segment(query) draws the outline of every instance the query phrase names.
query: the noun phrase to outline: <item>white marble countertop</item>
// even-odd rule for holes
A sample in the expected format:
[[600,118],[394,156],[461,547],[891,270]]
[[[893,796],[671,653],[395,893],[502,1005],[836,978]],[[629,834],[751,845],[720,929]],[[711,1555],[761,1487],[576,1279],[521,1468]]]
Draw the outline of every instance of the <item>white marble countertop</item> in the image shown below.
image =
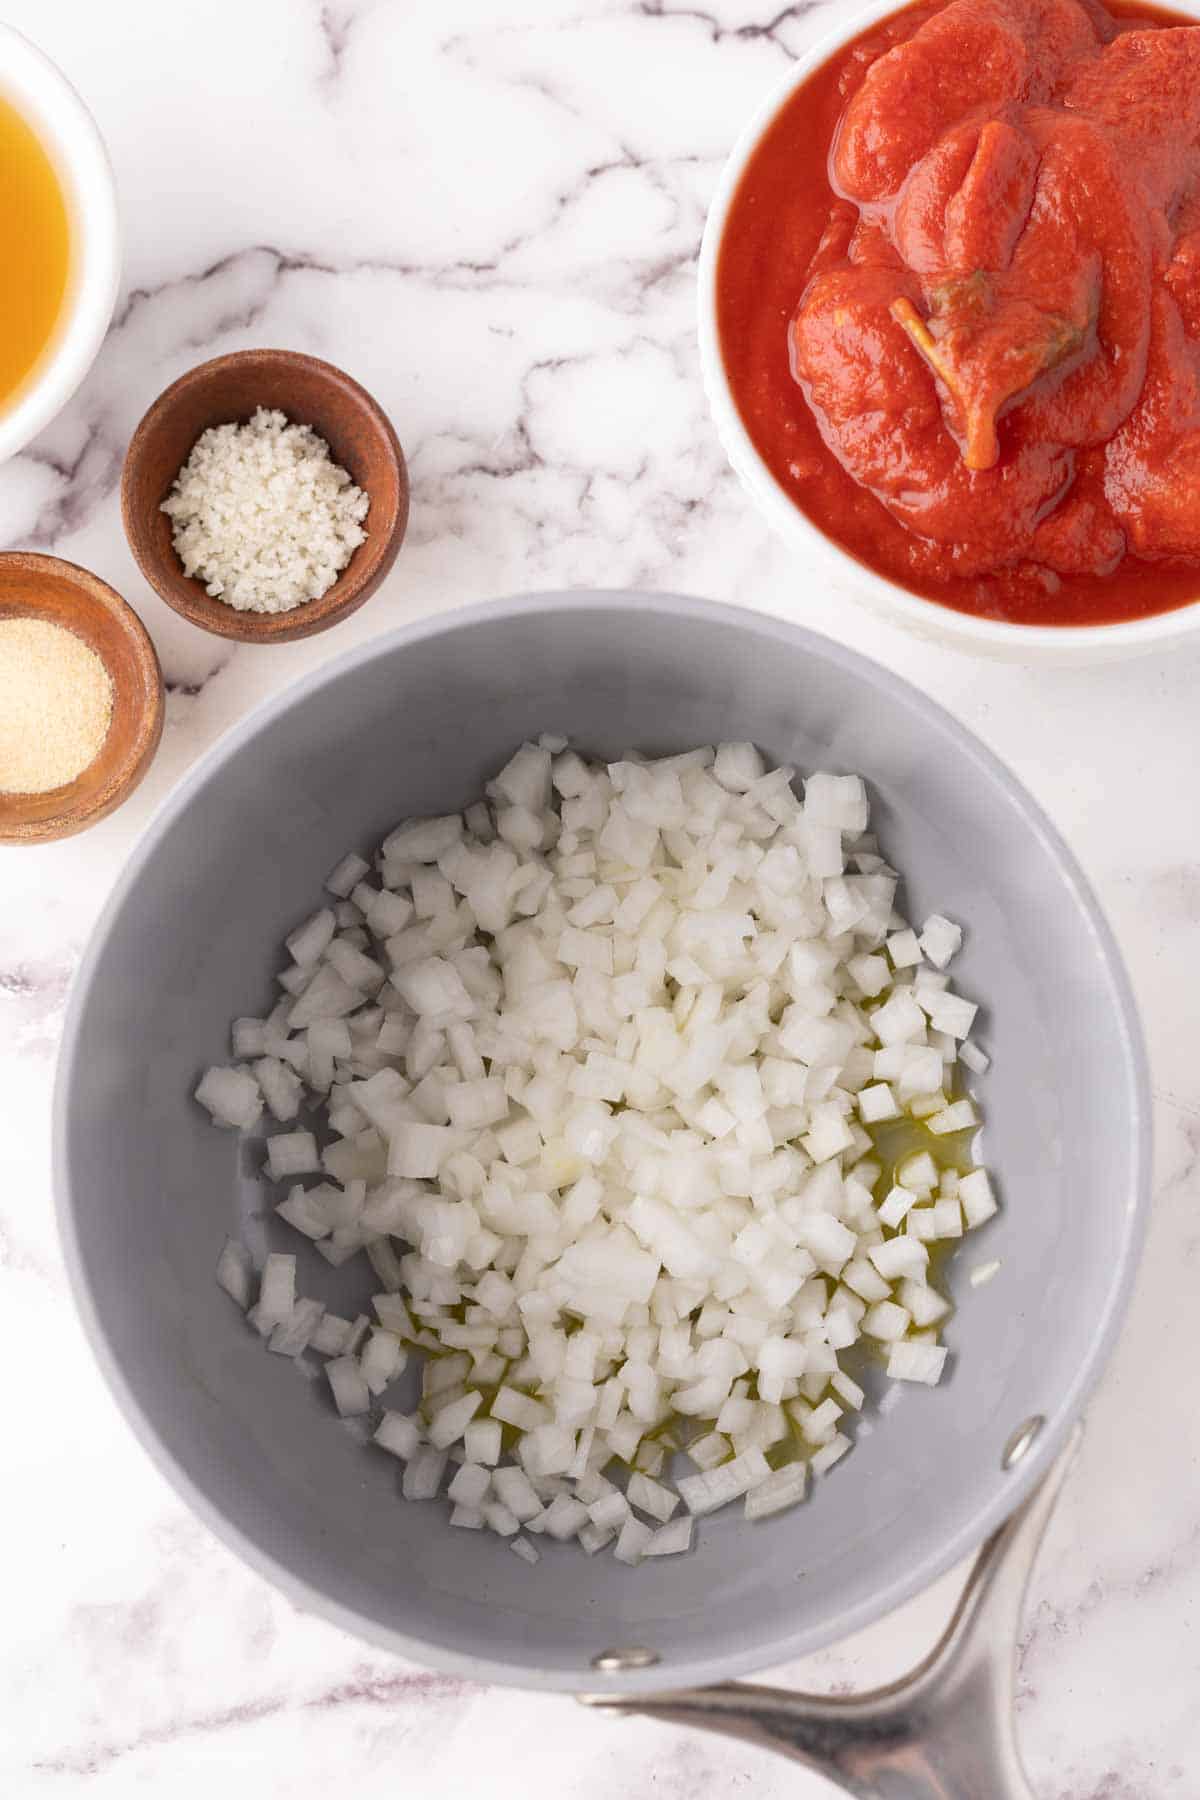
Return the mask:
[[[34,446],[0,471],[0,544],[50,549],[98,570],[136,605],[156,639],[171,692],[164,747],[138,796],[82,840],[0,854],[0,1460],[4,1620],[0,1643],[0,1791],[11,1796],[227,1795],[269,1800],[367,1784],[432,1800],[489,1792],[499,1800],[672,1800],[820,1794],[821,1782],[755,1752],[656,1725],[589,1718],[568,1701],[479,1689],[397,1664],[291,1607],[194,1521],[138,1448],[93,1367],[69,1302],[51,1211],[47,1116],[65,990],[99,906],[144,824],[199,754],[250,708],[328,657],[411,618],[503,592],[582,583],[676,588],[796,617],[873,654],[928,689],[1009,760],[1066,833],[1114,920],[1145,1015],[1157,1101],[1157,1193],[1137,1300],[1032,1584],[1020,1658],[1019,1729],[1037,1794],[1045,1800],[1196,1800],[1200,1768],[1200,1372],[1190,1375],[1200,1263],[1200,1060],[1197,1056],[1200,808],[1196,785],[1199,659],[1178,654],[1094,671],[1037,673],[922,647],[880,624],[774,543],[727,469],[702,405],[692,322],[695,259],[706,200],[733,135],[808,32],[842,0],[783,8],[768,0],[204,0],[85,7],[80,0],[10,0],[5,15],[57,59],[91,102],[116,162],[127,232],[125,284],[110,338],[78,398]],[[209,354],[268,343],[309,350],[349,367],[386,405],[406,447],[414,483],[407,545],[383,594],[333,634],[270,650],[229,646],[171,615],[139,580],[121,533],[115,485],[134,422],[165,383]],[[950,1581],[881,1626],[785,1676],[850,1687],[897,1672],[923,1649],[954,1598]]]

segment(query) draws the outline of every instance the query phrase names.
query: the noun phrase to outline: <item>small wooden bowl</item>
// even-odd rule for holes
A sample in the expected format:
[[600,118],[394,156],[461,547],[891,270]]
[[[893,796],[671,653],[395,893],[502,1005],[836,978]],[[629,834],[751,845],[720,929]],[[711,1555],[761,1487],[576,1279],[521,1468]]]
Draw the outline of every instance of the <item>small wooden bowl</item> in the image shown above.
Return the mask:
[[138,616],[112,588],[86,569],[52,556],[14,552],[0,554],[0,619],[18,617],[42,619],[70,630],[101,658],[113,683],[113,712],[106,738],[95,760],[72,782],[39,794],[0,793],[0,844],[29,844],[67,837],[88,828],[119,806],[138,785],[150,765],[161,738],[164,712],[163,680],[154,647]]
[[[233,353],[201,364],[177,380],[151,406],[134,433],[125,460],[120,488],[125,535],[143,575],[163,600],[192,623],[224,637],[259,643],[283,643],[324,631],[357,610],[380,586],[397,556],[408,523],[409,483],[403,452],[390,421],[374,399],[344,371],[311,356],[284,350],[260,349]],[[160,508],[200,434],[216,424],[247,422],[258,407],[281,410],[291,422],[307,424],[328,443],[332,457],[369,496],[370,506],[364,525],[367,536],[333,586],[323,595],[280,614],[240,611],[207,593],[201,580],[187,576],[173,546],[171,521]]]

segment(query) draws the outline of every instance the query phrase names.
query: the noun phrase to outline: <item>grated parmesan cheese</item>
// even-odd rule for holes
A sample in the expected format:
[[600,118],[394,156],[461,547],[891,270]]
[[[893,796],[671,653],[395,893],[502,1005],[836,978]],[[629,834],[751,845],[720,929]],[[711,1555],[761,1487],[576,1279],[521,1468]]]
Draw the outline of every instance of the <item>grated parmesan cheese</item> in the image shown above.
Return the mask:
[[161,509],[171,518],[173,543],[187,575],[200,577],[210,595],[241,611],[280,613],[324,595],[366,537],[363,525],[370,498],[354,484],[348,472],[332,461],[327,443],[305,424],[290,423],[281,411],[259,408],[247,424],[223,424],[206,430],[197,441]]

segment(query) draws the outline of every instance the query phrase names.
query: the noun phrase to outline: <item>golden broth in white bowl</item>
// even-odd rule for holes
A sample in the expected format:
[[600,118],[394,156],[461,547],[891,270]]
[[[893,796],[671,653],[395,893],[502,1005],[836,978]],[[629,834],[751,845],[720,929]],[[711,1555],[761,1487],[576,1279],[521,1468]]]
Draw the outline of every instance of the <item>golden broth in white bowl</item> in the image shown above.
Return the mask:
[[0,25],[0,164],[6,177],[0,188],[0,248],[6,276],[0,291],[0,461],[13,454],[48,424],[80,385],[104,340],[115,302],[120,270],[119,233],[114,183],[104,143],[83,101],[55,65],[14,29]]

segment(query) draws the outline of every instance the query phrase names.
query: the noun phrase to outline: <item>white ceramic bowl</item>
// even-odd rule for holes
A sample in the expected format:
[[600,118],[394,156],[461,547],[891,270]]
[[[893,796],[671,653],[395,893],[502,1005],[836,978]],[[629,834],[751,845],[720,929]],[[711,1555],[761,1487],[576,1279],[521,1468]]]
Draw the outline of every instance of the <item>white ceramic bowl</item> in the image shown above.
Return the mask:
[[[735,144],[724,169],[708,213],[701,250],[698,287],[699,336],[703,377],[713,418],[731,464],[770,523],[809,562],[818,557],[856,597],[919,635],[969,651],[1018,661],[1081,664],[1140,654],[1200,636],[1200,601],[1144,619],[1094,627],[1041,627],[1013,624],[962,613],[919,596],[869,569],[821,532],[781,487],[753,444],[730,389],[719,344],[716,305],[716,273],[719,250],[729,209],[749,160],[781,108],[818,67],[870,25],[900,9],[896,0],[873,0],[870,5],[837,11],[839,22],[796,59],[781,82],[772,89]],[[1200,15],[1200,2],[1185,6],[1176,0],[1178,10]]]
[[8,405],[0,409],[0,462],[14,454],[48,424],[75,392],[91,366],[108,329],[116,297],[120,270],[120,238],[114,181],[105,146],[90,112],[68,80],[43,53],[11,27],[0,25],[0,93],[31,126],[50,157],[63,188],[69,215],[71,250],[67,292],[58,322],[39,363]]

